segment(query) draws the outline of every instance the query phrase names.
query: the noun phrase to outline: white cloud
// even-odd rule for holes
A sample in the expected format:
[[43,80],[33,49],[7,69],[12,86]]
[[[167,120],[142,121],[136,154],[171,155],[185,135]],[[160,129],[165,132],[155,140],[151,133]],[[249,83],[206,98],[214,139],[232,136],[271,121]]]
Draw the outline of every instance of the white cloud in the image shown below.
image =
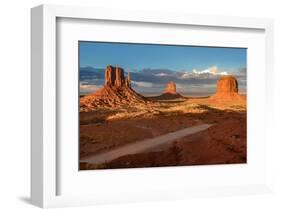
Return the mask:
[[138,87],[153,87],[153,84],[149,82],[144,82],[138,81],[140,82],[136,81],[132,81],[132,83]]
[[103,86],[92,85],[84,84],[85,82],[84,83],[80,83],[80,91],[87,92],[93,92],[98,90]]
[[154,75],[157,76],[161,76],[159,77],[164,76],[168,76],[168,74],[166,73],[158,73]]
[[184,72],[180,77],[180,79],[197,78],[211,78],[216,76],[227,75],[228,73],[224,71],[223,72],[219,71],[219,69],[215,66],[208,68],[204,70],[199,70],[193,69],[192,72]]
[[179,78],[184,79],[189,79],[187,78],[191,77],[191,73],[187,72],[183,73]]

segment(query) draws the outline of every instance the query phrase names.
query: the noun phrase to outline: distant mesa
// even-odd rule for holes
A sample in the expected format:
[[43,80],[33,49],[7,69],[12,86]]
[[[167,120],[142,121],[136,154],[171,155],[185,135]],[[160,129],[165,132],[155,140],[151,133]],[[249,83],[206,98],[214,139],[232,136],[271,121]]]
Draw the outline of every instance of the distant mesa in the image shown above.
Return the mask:
[[177,94],[176,88],[176,84],[172,81],[171,81],[167,83],[162,95],[161,95],[157,98],[167,100],[174,99],[183,98],[183,96],[178,93]]
[[172,81],[171,81],[167,83],[165,88],[164,93],[175,94],[177,94],[176,89],[176,84]]
[[105,78],[104,87],[95,93],[91,94],[85,96],[80,99],[80,111],[84,111],[88,112],[100,107],[105,108],[109,108],[132,104],[145,104],[148,100],[143,96],[134,91],[131,87],[131,80],[130,73],[128,73],[126,78],[125,75],[124,69],[117,66],[116,67],[108,65],[105,70]]
[[238,91],[239,91],[238,87],[238,83],[237,79],[234,76],[228,75],[224,76],[222,76],[217,82],[216,94],[212,96],[211,95],[211,99],[222,100],[240,100],[245,99],[245,96],[239,94]]
[[217,94],[225,94],[234,93],[238,94],[238,83],[237,79],[233,76],[227,75],[229,76],[224,76],[220,78],[217,82]]

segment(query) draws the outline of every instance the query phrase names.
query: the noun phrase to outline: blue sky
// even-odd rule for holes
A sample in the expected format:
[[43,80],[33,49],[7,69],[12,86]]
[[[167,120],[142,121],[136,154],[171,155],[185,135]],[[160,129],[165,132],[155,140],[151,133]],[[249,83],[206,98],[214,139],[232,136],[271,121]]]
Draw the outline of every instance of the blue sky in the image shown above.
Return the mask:
[[126,69],[139,70],[146,68],[157,69],[155,68],[170,69],[176,71],[199,69],[205,69],[209,67],[215,66],[225,70],[234,70],[246,67],[246,49],[242,48],[223,48],[207,47],[185,46],[166,45],[140,44],[111,43],[99,42],[80,42],[80,67],[92,66],[98,68],[105,68],[108,64],[117,65]]
[[237,78],[240,92],[246,93],[247,50],[244,48],[232,48],[189,46],[161,45],[151,44],[105,43],[107,42],[79,42],[80,66],[80,91],[83,93],[90,93],[94,92],[102,87],[104,83],[104,70],[107,65],[119,66],[125,69],[125,72],[131,71],[132,86],[138,92],[144,94],[161,94],[167,82],[172,80],[176,83],[178,91],[185,95],[210,95],[215,92],[216,82],[222,75],[232,74]]

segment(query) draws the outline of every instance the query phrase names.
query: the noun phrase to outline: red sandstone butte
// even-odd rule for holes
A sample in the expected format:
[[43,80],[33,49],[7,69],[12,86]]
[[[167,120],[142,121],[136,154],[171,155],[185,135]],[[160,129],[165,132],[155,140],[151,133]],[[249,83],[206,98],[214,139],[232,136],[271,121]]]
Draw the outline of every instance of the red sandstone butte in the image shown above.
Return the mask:
[[176,94],[177,93],[176,90],[176,84],[172,81],[171,81],[167,83],[165,88],[164,93]]
[[172,81],[171,81],[167,83],[165,88],[162,94],[156,98],[159,100],[168,100],[182,98],[184,97],[182,96],[178,93],[177,94],[176,88],[176,84]]
[[120,68],[117,66],[115,67],[111,66],[107,66],[105,70],[105,83],[104,85],[106,86],[119,88],[125,85],[124,69]]
[[220,100],[238,100],[246,98],[237,92],[239,91],[238,87],[238,83],[237,79],[234,76],[228,75],[224,76],[222,76],[217,82],[216,94],[210,97],[213,99]]
[[148,100],[144,97],[136,92],[131,88],[131,77],[129,72],[125,79],[125,74],[124,69],[117,66],[115,67],[108,65],[105,70],[105,78],[104,87],[96,92],[85,96],[80,99],[80,111],[86,111],[86,112],[95,110],[97,108],[110,108],[117,107],[122,105],[139,104],[145,104]]

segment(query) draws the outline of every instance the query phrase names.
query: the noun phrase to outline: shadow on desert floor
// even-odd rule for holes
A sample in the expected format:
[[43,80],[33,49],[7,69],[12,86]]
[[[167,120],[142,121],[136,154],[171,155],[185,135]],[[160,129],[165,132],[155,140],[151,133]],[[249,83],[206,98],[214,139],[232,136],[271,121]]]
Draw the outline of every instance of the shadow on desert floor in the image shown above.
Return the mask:
[[[125,144],[129,144],[143,139],[156,137],[160,135],[176,131],[191,126],[207,123],[213,125],[208,129],[196,134],[180,138],[166,145],[145,152],[132,155],[125,155],[111,161],[98,165],[87,165],[86,169],[111,168],[123,168],[146,167],[184,165],[219,164],[236,163],[246,163],[246,112],[242,110],[223,110],[207,106],[202,106],[199,108],[205,112],[197,113],[186,113],[172,112],[169,116],[161,114],[147,118],[133,118],[125,120],[116,120],[95,125],[80,125],[80,132],[82,136],[79,142],[85,140],[84,147],[82,142],[80,148],[82,156],[89,156],[101,152],[114,149]],[[105,138],[101,137],[108,128],[112,131],[106,134]],[[91,137],[83,137],[84,134]],[[82,153],[83,151],[89,153]]]

